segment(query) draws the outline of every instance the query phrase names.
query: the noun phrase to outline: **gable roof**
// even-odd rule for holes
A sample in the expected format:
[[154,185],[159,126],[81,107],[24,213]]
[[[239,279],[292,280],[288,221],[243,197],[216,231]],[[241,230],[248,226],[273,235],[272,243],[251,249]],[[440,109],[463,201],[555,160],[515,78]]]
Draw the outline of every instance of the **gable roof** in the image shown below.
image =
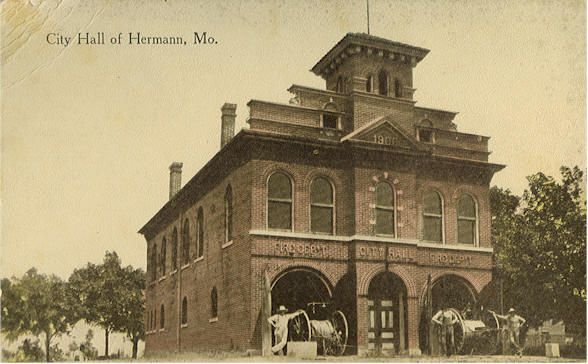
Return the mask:
[[387,125],[400,135],[403,139],[405,141],[410,145],[412,149],[420,150],[425,149],[414,137],[408,134],[401,128],[388,116],[383,116],[378,118],[377,118],[348,134],[341,139],[342,142],[349,140],[360,140],[359,137],[368,133],[375,130],[383,125]]

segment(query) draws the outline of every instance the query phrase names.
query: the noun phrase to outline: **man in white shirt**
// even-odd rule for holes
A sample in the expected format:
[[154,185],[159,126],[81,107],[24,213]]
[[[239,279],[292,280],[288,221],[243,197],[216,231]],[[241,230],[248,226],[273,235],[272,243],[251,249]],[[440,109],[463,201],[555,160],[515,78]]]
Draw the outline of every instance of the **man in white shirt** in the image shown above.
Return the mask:
[[279,353],[277,354],[282,355],[284,347],[286,346],[288,337],[288,326],[289,320],[297,316],[305,311],[302,310],[298,310],[295,312],[287,315],[287,310],[284,305],[280,305],[276,314],[268,318],[268,321],[274,329],[275,345],[271,349],[274,354]]
[[449,357],[453,353],[454,349],[454,331],[453,326],[458,320],[457,315],[447,307],[445,305],[442,310],[438,311],[433,317],[432,322],[440,326],[439,335],[439,342],[440,350],[441,354],[445,354]]
[[501,315],[497,314],[493,311],[489,310],[489,312],[493,313],[496,317],[506,321],[506,328],[509,334],[509,340],[511,344],[515,347],[518,355],[521,356],[523,347],[520,344],[520,328],[526,321],[524,318],[516,314],[516,310],[514,308],[510,308],[507,315]]

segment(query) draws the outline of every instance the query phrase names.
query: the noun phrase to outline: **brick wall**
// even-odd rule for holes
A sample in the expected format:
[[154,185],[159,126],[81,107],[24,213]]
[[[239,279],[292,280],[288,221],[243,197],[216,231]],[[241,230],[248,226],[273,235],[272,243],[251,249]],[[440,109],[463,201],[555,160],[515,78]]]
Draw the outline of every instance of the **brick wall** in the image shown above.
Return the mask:
[[[200,200],[185,211],[178,212],[178,218],[147,243],[151,248],[155,243],[159,252],[164,236],[168,244],[165,277],[158,269],[158,281],[149,283],[146,293],[146,312],[157,309],[157,330],[146,335],[146,352],[177,350],[178,344],[179,303],[186,296],[188,304],[188,325],[179,329],[181,350],[202,350],[219,347],[218,337],[222,336],[228,339],[221,343],[222,348],[229,349],[247,348],[248,322],[238,319],[248,315],[249,309],[249,264],[248,256],[249,244],[247,237],[250,225],[251,209],[250,190],[251,172],[246,165],[233,172]],[[172,272],[171,245],[173,228],[177,229],[180,238],[178,244],[178,259],[181,254],[183,225],[186,218],[189,222],[190,230],[190,262],[178,271]],[[223,248],[225,241],[225,223],[224,200],[226,188],[230,183],[233,197],[233,243]],[[196,254],[197,242],[197,233],[196,222],[199,207],[204,211],[204,257],[198,260]],[[211,289],[216,286],[218,294],[218,320],[211,322]],[[159,311],[162,303],[165,308],[165,330],[159,330]],[[182,280],[180,294],[178,291],[180,274]],[[148,264],[148,278],[153,267]]]

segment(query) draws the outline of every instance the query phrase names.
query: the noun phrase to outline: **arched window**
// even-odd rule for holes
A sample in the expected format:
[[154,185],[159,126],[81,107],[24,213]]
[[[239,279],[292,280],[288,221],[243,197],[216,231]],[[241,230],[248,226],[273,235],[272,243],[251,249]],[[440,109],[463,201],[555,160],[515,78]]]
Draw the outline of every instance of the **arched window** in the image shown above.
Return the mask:
[[373,92],[373,77],[374,76],[370,75],[367,77],[366,84],[366,92]]
[[388,96],[388,74],[383,70],[379,72],[378,79],[378,90],[380,95]]
[[147,331],[150,331],[151,329],[151,311],[148,311],[147,314],[146,327]]
[[203,209],[201,206],[198,210],[197,219],[197,258],[203,257],[204,245],[204,220]]
[[151,274],[151,281],[155,281],[157,277],[157,245],[153,243],[151,250],[150,258]]
[[424,195],[423,212],[423,240],[441,243],[443,242],[443,209],[441,196],[435,191],[429,191]]
[[267,213],[268,229],[292,230],[292,187],[290,178],[282,173],[277,172],[271,175],[268,181],[268,208]]
[[153,322],[152,326],[155,331],[157,328],[157,311],[155,307],[153,310]]
[[164,305],[162,304],[160,308],[160,329],[164,329],[165,325],[165,314]]
[[233,240],[233,214],[232,189],[230,185],[226,188],[225,199],[225,244]]
[[183,229],[182,250],[182,265],[184,265],[189,264],[190,258],[190,235],[189,222],[187,218],[184,223]]
[[182,325],[186,325],[188,321],[188,306],[187,297],[184,297],[182,301],[181,312],[181,323]]
[[397,98],[401,98],[403,93],[402,90],[402,84],[400,80],[399,79],[395,79],[394,82],[394,87],[395,97]]
[[166,272],[166,256],[167,242],[165,238],[165,236],[162,241],[161,251],[160,256],[160,267],[161,275],[164,276],[165,276]]
[[311,224],[311,231],[315,233],[322,233],[333,234],[334,226],[334,221],[333,217],[334,213],[334,208],[333,189],[331,183],[324,178],[320,177],[314,179],[311,184],[310,202]]
[[381,181],[376,187],[375,193],[376,197],[375,209],[376,221],[375,230],[376,234],[389,235],[395,235],[395,200],[394,191],[390,184]]
[[475,245],[477,242],[477,210],[475,201],[469,194],[462,194],[458,202],[458,243]]
[[338,77],[336,85],[336,92],[341,93],[343,92],[343,81],[341,77]]
[[214,286],[211,292],[211,318],[217,318],[218,316],[218,298],[216,286],[215,288]]
[[177,270],[178,266],[178,233],[176,228],[174,228],[172,235],[172,270]]

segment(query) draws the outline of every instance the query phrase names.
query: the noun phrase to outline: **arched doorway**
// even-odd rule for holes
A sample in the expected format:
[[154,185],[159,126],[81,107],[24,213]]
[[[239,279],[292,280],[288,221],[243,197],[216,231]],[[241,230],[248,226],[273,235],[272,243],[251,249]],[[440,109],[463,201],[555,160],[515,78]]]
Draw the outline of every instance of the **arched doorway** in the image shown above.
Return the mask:
[[[331,302],[331,288],[324,277],[319,273],[308,268],[297,268],[284,272],[276,278],[271,291],[272,313],[277,311],[279,306],[283,305],[291,312],[300,309],[307,310],[312,309],[312,304],[315,303]],[[315,313],[320,316],[320,311]]]
[[[431,282],[431,303],[428,299],[428,289],[426,286],[421,301],[421,318],[419,328],[419,342],[421,349],[432,354],[436,355],[439,351],[436,331],[432,329],[433,327],[430,321],[430,316],[435,314],[444,307],[452,308],[460,312],[463,318],[473,314],[477,307],[478,296],[476,291],[470,283],[465,279],[459,276],[452,274],[447,274],[439,277]],[[457,342],[463,338],[463,334],[459,325],[455,327],[455,341]]]
[[[332,293],[331,287],[325,278],[318,272],[309,268],[294,268],[282,272],[275,280],[271,288],[271,315],[277,313],[280,306],[284,306],[290,314],[298,310],[304,310],[305,314],[295,316],[290,319],[288,325],[288,336],[287,341],[305,341],[309,339],[311,334],[310,318],[317,320],[323,320],[328,317]],[[274,335],[272,335],[272,345],[276,344]],[[281,349],[285,352],[287,348]]]
[[408,337],[406,301],[407,291],[403,281],[397,276],[390,272],[384,272],[377,275],[372,279],[368,288],[368,350],[372,351],[376,354],[397,354],[405,351]]

